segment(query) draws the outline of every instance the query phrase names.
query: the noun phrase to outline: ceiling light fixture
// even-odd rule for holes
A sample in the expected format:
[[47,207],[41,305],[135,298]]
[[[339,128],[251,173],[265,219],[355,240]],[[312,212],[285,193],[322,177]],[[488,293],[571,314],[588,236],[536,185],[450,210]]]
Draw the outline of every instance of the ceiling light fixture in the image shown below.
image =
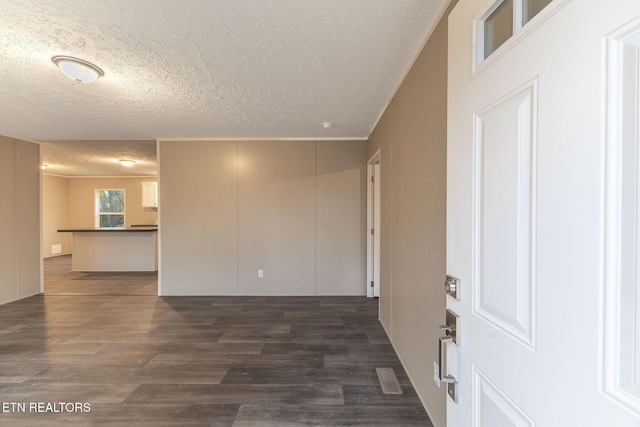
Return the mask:
[[51,59],[66,76],[79,83],[90,83],[104,75],[104,72],[98,67],[86,61],[77,58],[66,56],[55,56]]
[[124,166],[129,167],[133,166],[136,162],[134,160],[130,160],[122,159],[118,161]]

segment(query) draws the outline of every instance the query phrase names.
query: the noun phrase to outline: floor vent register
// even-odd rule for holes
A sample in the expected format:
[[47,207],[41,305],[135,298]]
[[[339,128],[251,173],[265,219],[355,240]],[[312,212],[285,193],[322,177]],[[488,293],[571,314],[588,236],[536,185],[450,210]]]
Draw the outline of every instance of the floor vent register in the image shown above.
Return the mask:
[[393,368],[376,368],[377,375],[382,388],[383,394],[403,394],[403,392]]

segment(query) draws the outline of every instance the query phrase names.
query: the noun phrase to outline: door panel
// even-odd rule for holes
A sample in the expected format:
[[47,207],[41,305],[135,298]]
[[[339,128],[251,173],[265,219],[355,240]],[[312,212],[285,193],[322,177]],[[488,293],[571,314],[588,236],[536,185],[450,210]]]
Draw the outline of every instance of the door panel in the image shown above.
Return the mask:
[[639,148],[640,98],[640,19],[636,19],[610,35],[607,41],[607,155],[606,236],[605,299],[604,311],[605,319],[604,346],[604,379],[606,392],[619,402],[640,413],[640,320],[640,264],[638,260],[640,252],[640,152]]
[[503,427],[511,426],[516,427],[526,427],[534,425],[533,421],[512,401],[487,378],[478,369],[474,369],[474,425],[481,427],[494,427],[498,426]]
[[[640,235],[638,231],[640,158],[638,154],[638,49],[627,46],[640,40],[640,31],[634,32],[626,27],[640,15],[640,3],[636,0],[555,0],[503,44],[482,64],[477,65],[478,20],[494,6],[485,0],[460,0],[449,17],[447,199],[447,273],[460,279],[460,300],[447,297],[447,307],[461,316],[458,344],[447,343],[448,373],[458,380],[458,404],[447,398],[447,418],[449,426],[602,426],[630,427],[640,425],[638,402],[640,355],[638,261]],[[613,33],[626,46],[609,50],[631,52],[625,60],[603,49]],[[612,74],[612,68],[630,74],[626,90]],[[624,116],[630,124],[628,130],[611,131],[612,126],[625,127]],[[610,55],[621,64],[607,68]],[[629,104],[637,111],[621,113]]]
[[475,165],[474,219],[476,232],[474,250],[476,294],[474,312],[505,332],[533,347],[533,326],[535,322],[534,293],[532,275],[533,186],[535,166],[533,162],[535,125],[535,110],[536,80],[495,103],[476,115],[476,122],[474,139]]

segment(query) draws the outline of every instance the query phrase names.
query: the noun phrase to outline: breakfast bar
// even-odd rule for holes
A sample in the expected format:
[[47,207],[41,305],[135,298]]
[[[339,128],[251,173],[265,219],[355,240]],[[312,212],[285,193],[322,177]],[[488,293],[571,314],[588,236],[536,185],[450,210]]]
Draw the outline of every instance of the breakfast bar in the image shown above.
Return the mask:
[[157,253],[157,227],[137,227],[135,228],[95,228],[59,229],[58,232],[72,232],[73,249],[72,266],[72,271],[95,272],[122,271],[154,271],[158,270]]

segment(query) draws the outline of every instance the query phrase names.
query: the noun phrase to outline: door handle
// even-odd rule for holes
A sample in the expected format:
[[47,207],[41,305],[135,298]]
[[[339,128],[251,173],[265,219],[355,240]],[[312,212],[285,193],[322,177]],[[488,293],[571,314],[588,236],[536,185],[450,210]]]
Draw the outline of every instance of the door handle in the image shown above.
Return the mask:
[[447,325],[440,325],[439,328],[445,332],[445,336],[441,336],[439,339],[439,372],[438,372],[440,381],[447,384],[447,392],[456,404],[458,401],[458,392],[457,381],[455,377],[448,374],[446,352],[448,343],[457,343],[457,333],[459,317],[455,313],[450,310],[447,310]]
[[439,338],[439,379],[447,384],[449,381],[447,377],[451,377],[446,375],[447,370],[446,367],[446,344],[453,341],[452,337],[448,335]]
[[446,344],[453,341],[452,337],[448,335],[439,338],[439,377],[440,381],[447,384],[447,392],[456,404],[458,401],[457,384],[457,380],[451,375],[447,375],[446,358]]

